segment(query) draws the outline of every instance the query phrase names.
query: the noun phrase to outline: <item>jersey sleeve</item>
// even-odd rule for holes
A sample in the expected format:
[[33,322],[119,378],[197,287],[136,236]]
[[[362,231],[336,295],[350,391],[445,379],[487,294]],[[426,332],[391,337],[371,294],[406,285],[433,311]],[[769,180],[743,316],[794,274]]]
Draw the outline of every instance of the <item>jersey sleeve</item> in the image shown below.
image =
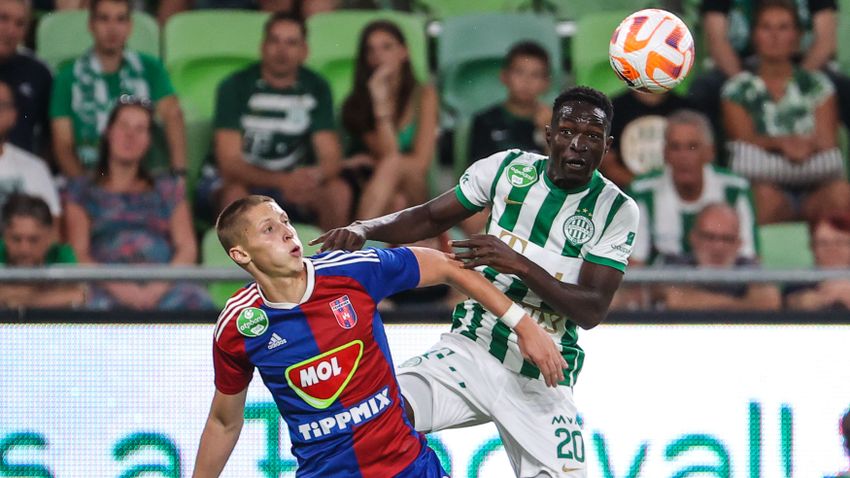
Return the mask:
[[624,272],[628,263],[628,259],[633,248],[640,216],[638,208],[633,199],[627,199],[616,213],[611,221],[603,231],[602,236],[598,242],[591,246],[584,256],[585,261],[614,268]]
[[503,151],[475,162],[463,173],[455,190],[458,201],[467,209],[478,212],[491,203],[493,186],[499,179],[500,173],[506,164],[508,157],[516,157],[516,155]]
[[400,247],[388,249],[374,249],[377,255],[378,261],[373,268],[369,284],[365,284],[370,295],[377,303],[384,298],[399,292],[416,288],[420,280],[419,263],[410,248]]
[[244,351],[237,350],[236,344],[241,338],[228,338],[223,334],[219,340],[215,340],[213,346],[214,381],[216,388],[224,394],[232,395],[240,392],[248,386],[253,376],[253,367]]

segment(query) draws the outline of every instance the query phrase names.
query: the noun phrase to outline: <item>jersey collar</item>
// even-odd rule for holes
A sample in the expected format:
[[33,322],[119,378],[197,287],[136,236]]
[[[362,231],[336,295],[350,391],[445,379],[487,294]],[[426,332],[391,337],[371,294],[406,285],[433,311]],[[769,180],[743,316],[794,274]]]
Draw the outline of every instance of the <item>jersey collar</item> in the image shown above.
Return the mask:
[[304,294],[298,303],[280,302],[272,302],[267,299],[258,284],[257,289],[263,301],[265,306],[276,309],[292,309],[308,301],[313,292],[315,284],[315,271],[312,262],[304,258],[303,262],[305,266],[307,274],[307,285]]

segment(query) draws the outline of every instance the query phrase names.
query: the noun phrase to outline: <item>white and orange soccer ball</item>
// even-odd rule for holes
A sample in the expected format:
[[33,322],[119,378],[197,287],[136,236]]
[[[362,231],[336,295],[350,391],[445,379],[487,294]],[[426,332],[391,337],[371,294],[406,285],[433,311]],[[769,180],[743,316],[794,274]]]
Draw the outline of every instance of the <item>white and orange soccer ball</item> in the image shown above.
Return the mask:
[[625,18],[613,33],[609,48],[609,57],[611,65],[615,72],[630,88],[640,91],[655,93],[663,93],[678,85],[688,74],[694,62],[694,43],[692,35],[685,23],[675,15],[667,11],[659,9],[646,9],[634,13]]

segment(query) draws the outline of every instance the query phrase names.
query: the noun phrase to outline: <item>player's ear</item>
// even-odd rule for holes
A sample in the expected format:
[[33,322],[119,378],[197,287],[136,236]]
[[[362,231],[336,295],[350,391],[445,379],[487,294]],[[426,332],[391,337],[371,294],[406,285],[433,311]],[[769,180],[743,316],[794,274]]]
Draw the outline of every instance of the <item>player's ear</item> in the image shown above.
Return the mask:
[[232,247],[228,250],[228,254],[231,259],[237,264],[243,267],[245,267],[251,260],[250,254],[241,247],[242,246],[236,246]]

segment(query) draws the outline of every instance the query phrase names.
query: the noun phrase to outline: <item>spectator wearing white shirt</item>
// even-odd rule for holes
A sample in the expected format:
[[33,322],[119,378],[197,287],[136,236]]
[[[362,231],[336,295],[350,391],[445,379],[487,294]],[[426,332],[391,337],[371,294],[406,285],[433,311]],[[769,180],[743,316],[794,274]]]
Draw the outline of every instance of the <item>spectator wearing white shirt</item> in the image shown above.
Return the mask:
[[54,218],[61,217],[61,208],[58,191],[45,161],[22,149],[15,146],[8,141],[8,136],[15,124],[17,115],[13,92],[9,85],[0,80],[0,203],[4,203],[8,196],[14,193],[24,193],[42,198],[47,203]]

